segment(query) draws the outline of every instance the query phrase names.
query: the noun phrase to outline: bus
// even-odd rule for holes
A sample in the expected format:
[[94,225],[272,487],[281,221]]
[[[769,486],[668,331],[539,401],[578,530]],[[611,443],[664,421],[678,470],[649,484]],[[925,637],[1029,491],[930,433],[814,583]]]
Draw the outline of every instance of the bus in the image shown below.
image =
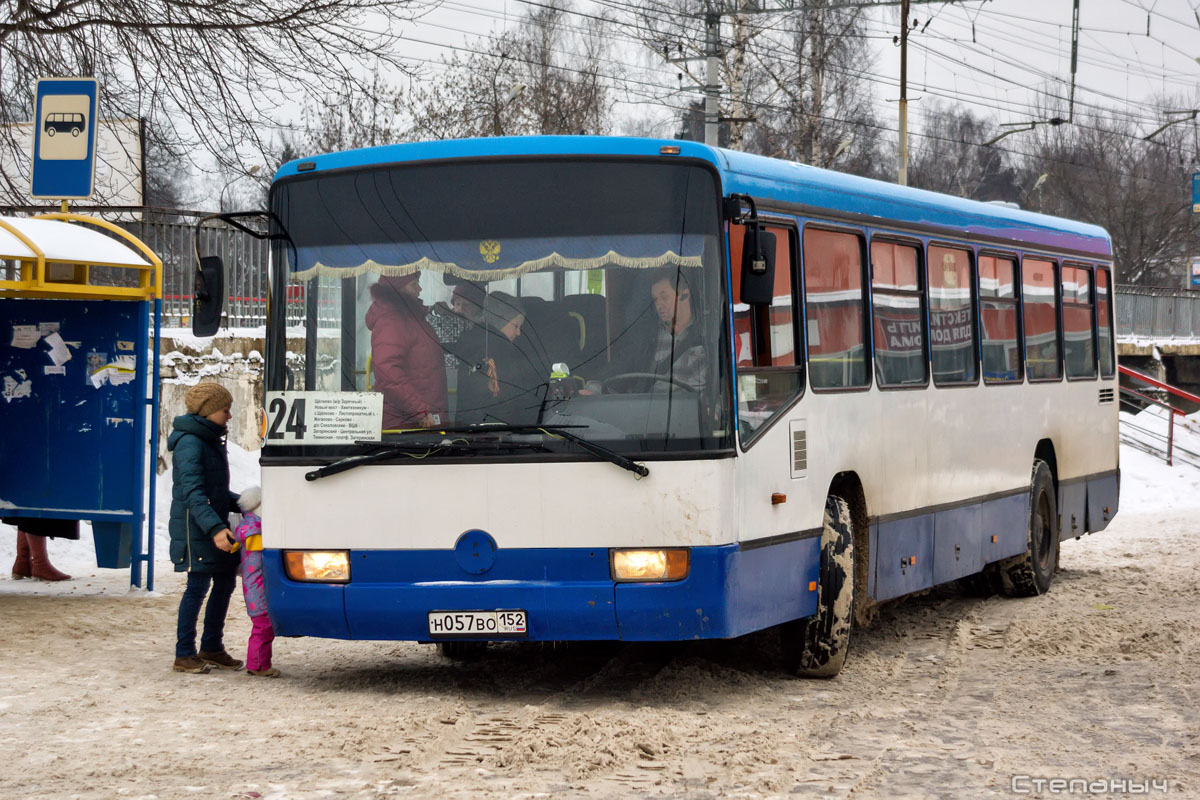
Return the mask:
[[[1061,541],[1104,529],[1117,513],[1119,479],[1111,240],[1100,227],[689,142],[599,137],[516,137],[388,145],[292,161],[277,171],[263,218],[272,253],[262,454],[264,562],[271,618],[279,635],[437,643],[448,657],[476,656],[492,641],[731,639],[778,626],[786,668],[803,676],[830,676],[843,668],[852,631],[880,603],[961,579],[1013,596],[1037,596],[1051,588]],[[196,320],[219,320],[222,264],[201,258]]]
[[86,128],[85,116],[81,113],[73,112],[54,112],[46,115],[43,127],[48,136],[52,137],[59,132],[68,132],[73,136],[78,137]]

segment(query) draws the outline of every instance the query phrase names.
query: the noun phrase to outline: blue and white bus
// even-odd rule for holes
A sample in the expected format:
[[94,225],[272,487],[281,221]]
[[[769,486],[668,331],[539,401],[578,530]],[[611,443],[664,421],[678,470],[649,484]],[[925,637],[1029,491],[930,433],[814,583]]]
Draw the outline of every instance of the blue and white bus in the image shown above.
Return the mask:
[[852,625],[876,604],[965,577],[1019,597],[1046,592],[1056,570],[1060,540],[1104,529],[1117,512],[1119,480],[1111,241],[1099,227],[686,142],[604,137],[531,137],[404,144],[324,155],[284,165],[271,188],[272,281],[267,340],[266,433],[262,456],[265,560],[271,617],[279,635],[440,642],[449,656],[477,652],[491,640],[721,640],[780,625],[789,668],[802,675],[833,675],[844,663]]

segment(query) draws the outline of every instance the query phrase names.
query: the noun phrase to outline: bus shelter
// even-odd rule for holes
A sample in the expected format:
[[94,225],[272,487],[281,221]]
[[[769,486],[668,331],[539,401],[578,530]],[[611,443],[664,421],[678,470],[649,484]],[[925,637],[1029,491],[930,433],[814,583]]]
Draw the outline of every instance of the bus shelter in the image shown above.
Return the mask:
[[92,527],[98,568],[130,568],[131,584],[141,587],[141,566],[146,565],[146,589],[153,589],[155,477],[156,440],[158,434],[159,366],[157,353],[161,324],[162,262],[142,241],[110,222],[74,213],[53,213],[30,218],[0,217],[0,512],[1,516],[89,521]]

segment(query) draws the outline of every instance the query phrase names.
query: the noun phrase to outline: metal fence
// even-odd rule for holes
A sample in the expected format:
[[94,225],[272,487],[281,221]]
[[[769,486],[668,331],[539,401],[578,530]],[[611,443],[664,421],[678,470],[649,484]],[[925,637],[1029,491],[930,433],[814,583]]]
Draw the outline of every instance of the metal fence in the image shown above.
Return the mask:
[[1116,290],[1117,333],[1122,336],[1133,336],[1156,339],[1200,339],[1200,291],[1195,292],[1182,289],[1146,287],[1134,285],[1117,285]]
[[[225,266],[227,291],[226,322],[227,327],[256,327],[265,325],[269,250],[267,243],[220,224],[207,226],[202,232],[200,245],[203,255],[220,255]],[[1116,326],[1118,335],[1157,339],[1200,339],[1200,291],[1123,284],[1116,287]],[[178,220],[202,216],[201,212],[176,212],[172,221],[156,220],[147,216],[140,220],[116,222],[144,241],[162,259],[164,268],[163,307],[164,324],[171,326],[190,325],[195,261],[194,222]],[[321,279],[315,287],[319,294],[317,310],[319,318],[332,320],[338,316],[340,281]],[[302,324],[306,313],[306,293],[310,285],[289,285],[286,295],[288,324]],[[34,209],[0,209],[2,212]]]
[[[230,327],[255,327],[265,325],[268,284],[269,244],[217,223],[203,228],[199,244],[201,254],[221,256],[225,268],[227,300],[225,308],[226,324]],[[163,260],[163,317],[165,326],[179,326],[190,324],[196,258],[193,223],[141,220],[117,222],[148,245]],[[303,314],[303,298],[301,293],[294,293],[296,301],[298,316]]]

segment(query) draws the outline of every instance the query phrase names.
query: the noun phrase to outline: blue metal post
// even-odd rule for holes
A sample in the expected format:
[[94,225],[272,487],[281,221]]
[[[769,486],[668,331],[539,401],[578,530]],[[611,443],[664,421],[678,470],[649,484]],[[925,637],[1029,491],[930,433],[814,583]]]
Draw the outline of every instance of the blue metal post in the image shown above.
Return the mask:
[[147,591],[153,591],[156,526],[156,489],[160,407],[159,398],[160,391],[161,329],[161,317],[162,299],[157,297],[154,302],[154,347],[150,354],[153,362],[152,373],[151,410],[152,435],[150,439],[151,451],[149,478],[148,532],[147,555]]
[[[138,502],[134,507],[131,523],[132,532],[130,562],[130,578],[132,586],[141,586],[141,566],[144,559],[142,543],[143,527],[146,517],[143,507],[146,453],[145,441],[146,431],[146,416],[144,407],[135,415],[134,452],[134,473],[138,476],[135,492]],[[147,371],[144,367],[149,348],[149,303],[143,301],[138,303],[141,309],[138,319],[138,333],[137,350],[139,363],[136,371],[135,398],[146,398],[146,375]]]

